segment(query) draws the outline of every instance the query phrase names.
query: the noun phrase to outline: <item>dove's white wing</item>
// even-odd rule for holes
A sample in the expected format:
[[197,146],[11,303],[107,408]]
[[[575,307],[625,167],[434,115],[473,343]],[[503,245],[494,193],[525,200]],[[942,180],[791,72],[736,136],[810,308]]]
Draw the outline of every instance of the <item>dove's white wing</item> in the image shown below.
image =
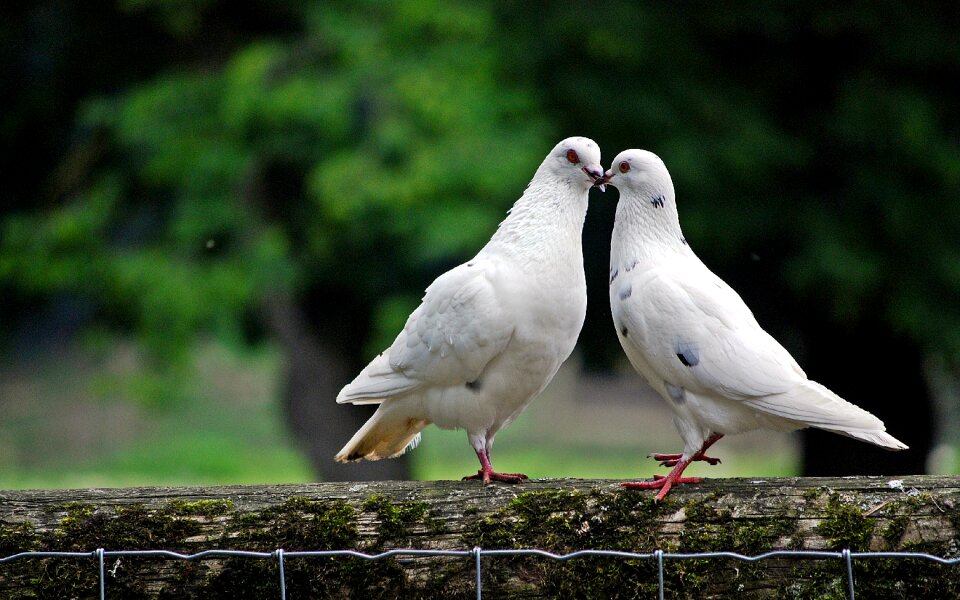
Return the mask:
[[736,292],[702,266],[685,262],[633,272],[621,285],[621,299],[615,315],[629,333],[624,341],[629,353],[639,351],[652,370],[662,379],[694,393],[721,394],[732,399],[744,399],[782,392],[804,375],[802,371],[786,350],[762,329]]
[[871,414],[843,400],[822,386],[809,380],[788,351],[759,325],[752,313],[736,292],[699,262],[685,260],[678,266],[651,269],[636,276],[633,285],[640,289],[630,295],[624,308],[624,322],[628,328],[632,323],[643,338],[637,342],[645,345],[645,361],[663,380],[698,395],[722,397],[741,401],[759,411],[798,422],[830,429],[859,430],[883,430],[882,422]]
[[389,397],[411,391],[423,385],[463,385],[477,380],[489,362],[502,352],[513,334],[513,321],[504,314],[495,284],[497,269],[491,262],[474,259],[449,271],[435,280],[427,289],[421,305],[410,315],[403,330],[388,350],[376,358],[339,395],[337,401],[358,403],[377,402]]

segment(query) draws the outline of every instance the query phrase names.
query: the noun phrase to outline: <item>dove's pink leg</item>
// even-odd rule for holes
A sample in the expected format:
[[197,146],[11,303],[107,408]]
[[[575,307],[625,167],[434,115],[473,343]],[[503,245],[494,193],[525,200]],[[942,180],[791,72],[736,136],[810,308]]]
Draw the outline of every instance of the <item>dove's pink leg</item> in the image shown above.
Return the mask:
[[713,444],[722,438],[724,434],[714,433],[707,439],[696,453],[688,459],[682,460],[680,454],[656,454],[652,456],[657,460],[662,460],[661,464],[665,466],[674,466],[673,470],[666,476],[654,475],[653,481],[631,482],[621,483],[623,487],[630,489],[660,489],[654,501],[662,500],[673,486],[686,483],[700,483],[703,479],[699,477],[682,477],[682,473],[690,463],[700,460],[705,461],[712,465],[719,463],[719,460],[705,455],[706,450]]
[[485,486],[492,481],[499,481],[509,483],[518,483],[529,478],[527,475],[520,473],[498,473],[493,470],[488,450],[484,449],[475,449],[476,453],[481,463],[482,468],[474,475],[464,477],[463,480],[482,480]]
[[[680,453],[671,453],[667,454],[661,453],[655,453],[648,456],[648,458],[652,458],[660,462],[660,466],[672,467],[676,466],[679,462],[682,456]],[[702,454],[703,450],[691,457],[691,462],[698,461],[704,461],[711,465],[715,465],[721,463],[721,460],[717,458],[707,456]]]

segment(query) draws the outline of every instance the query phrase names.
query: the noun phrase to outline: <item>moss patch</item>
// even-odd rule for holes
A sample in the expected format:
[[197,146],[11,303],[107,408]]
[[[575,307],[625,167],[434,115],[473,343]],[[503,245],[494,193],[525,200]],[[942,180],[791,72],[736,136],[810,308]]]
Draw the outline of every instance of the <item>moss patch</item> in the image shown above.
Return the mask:
[[[466,546],[480,546],[485,549],[536,548],[558,553],[566,553],[586,548],[629,551],[646,553],[664,545],[654,520],[678,510],[672,499],[655,504],[651,496],[624,491],[606,492],[551,491],[521,494],[509,506],[493,515],[478,520],[463,535]],[[534,590],[550,598],[594,598],[649,597],[656,594],[656,563],[652,560],[626,560],[621,558],[591,557],[560,561],[535,557],[509,557],[485,558],[484,588],[497,598],[524,593],[523,589]]]
[[[280,547],[287,551],[356,549],[367,551],[410,545],[417,531],[435,531],[438,526],[423,503],[393,503],[381,496],[372,496],[358,508],[342,501],[313,501],[299,496],[258,512],[239,512],[228,500],[173,501],[157,509],[134,504],[103,509],[91,504],[72,503],[50,509],[61,516],[54,530],[38,532],[30,522],[0,527],[0,550],[5,555],[37,549],[88,552],[100,547],[107,549],[163,549],[189,553],[205,549],[227,548],[271,552]],[[227,558],[187,562],[125,557],[118,561],[108,558],[107,588],[110,599],[147,598],[276,598],[280,584],[276,559]],[[378,598],[417,595],[434,582],[410,584],[397,560],[370,561],[346,557],[291,559],[285,561],[285,582],[291,597]],[[73,559],[31,559],[4,565],[0,578],[0,596],[17,600],[29,598],[95,598],[99,586],[96,560],[92,557]],[[377,524],[377,537],[361,544],[358,526],[361,519]],[[167,571],[162,582],[152,582],[159,561]]]
[[[750,556],[773,550],[785,546],[784,541],[796,532],[796,521],[785,517],[766,517],[756,516],[735,518],[732,510],[722,505],[722,495],[718,493],[701,499],[690,501],[683,507],[687,520],[680,536],[679,553],[733,552]],[[742,592],[760,587],[772,563],[751,563],[734,559],[712,558],[708,559],[686,559],[672,563],[670,567],[677,574],[671,579],[675,597],[694,598],[718,595],[742,595]]]
[[[933,503],[922,495],[895,499],[875,514],[867,515],[853,500],[845,500],[835,491],[812,498],[826,514],[815,530],[826,540],[829,549],[838,551],[847,548],[857,552],[873,549],[921,552],[942,556],[951,556],[949,544],[918,541],[904,541],[914,515],[921,510],[929,510]],[[853,561],[856,598],[861,599],[885,599],[948,598],[960,597],[960,566],[945,566],[921,559],[891,558],[861,558]],[[805,561],[807,565],[795,569],[794,581],[783,589],[783,598],[817,598],[840,599],[847,598],[845,565],[837,558],[821,561]]]
[[[101,547],[107,549],[183,549],[183,540],[200,532],[200,526],[196,521],[178,514],[175,510],[148,510],[137,503],[100,510],[89,504],[69,503],[56,511],[62,514],[57,527],[49,531],[39,532],[28,524],[0,528],[0,537],[7,553],[37,550],[88,552]],[[10,585],[10,590],[4,590],[4,598],[86,598],[95,596],[99,583],[96,559],[91,558],[22,560],[4,567],[4,583]],[[127,575],[140,573],[148,559],[126,558],[121,560],[109,585],[111,599],[148,598],[146,579]]]
[[234,511],[234,503],[227,499],[212,499],[189,502],[178,500],[171,501],[168,505],[165,510],[171,514],[182,516],[203,516],[212,517],[226,515]]
[[381,495],[371,495],[363,505],[363,510],[375,513],[379,521],[379,526],[377,530],[379,535],[378,546],[390,541],[409,540],[413,528],[424,523],[427,517],[428,504],[420,502],[394,503]]
[[869,550],[876,523],[875,519],[868,519],[856,503],[842,500],[838,493],[831,493],[825,506],[826,516],[817,527],[818,532],[828,543],[829,550],[841,550],[845,548],[858,552]]

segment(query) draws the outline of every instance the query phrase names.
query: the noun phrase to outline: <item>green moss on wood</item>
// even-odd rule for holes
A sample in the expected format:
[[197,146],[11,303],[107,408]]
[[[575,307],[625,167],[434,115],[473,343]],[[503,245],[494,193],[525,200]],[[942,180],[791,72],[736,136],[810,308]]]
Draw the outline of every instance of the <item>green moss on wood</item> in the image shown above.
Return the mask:
[[[559,553],[566,553],[585,548],[649,552],[665,545],[654,520],[678,510],[672,499],[656,504],[650,495],[621,491],[610,493],[598,492],[560,491],[521,493],[510,505],[494,514],[477,520],[464,534],[464,545],[486,548],[537,548]],[[648,597],[656,592],[656,564],[651,560],[627,560],[616,558],[582,558],[561,562],[531,557],[502,557],[492,566],[493,559],[488,559],[489,566],[484,571],[484,586],[496,596],[506,594],[507,584],[519,585],[511,576],[518,574],[519,584],[541,592],[548,597],[579,598]]]
[[[698,553],[727,551],[748,555],[755,555],[784,546],[783,541],[796,533],[796,521],[785,517],[762,517],[734,518],[732,510],[721,503],[722,495],[717,493],[702,499],[689,501],[684,507],[687,520],[680,535],[679,552]],[[680,561],[670,567],[678,572],[673,582],[681,588],[684,597],[696,597],[709,594],[738,592],[756,587],[764,578],[767,565],[759,563],[747,563],[733,559],[716,559],[709,559]]]
[[829,492],[825,487],[821,486],[808,489],[801,495],[805,502],[810,503],[815,502],[821,498],[821,497]]
[[[62,514],[57,527],[41,533],[24,524],[0,530],[0,538],[7,543],[6,553],[43,549],[56,551],[89,552],[97,548],[114,549],[183,549],[183,540],[200,532],[201,528],[197,522],[177,515],[175,510],[149,510],[138,504],[118,506],[102,510],[90,504],[70,503],[52,510]],[[12,598],[92,598],[99,586],[96,559],[91,558],[22,560],[4,568],[4,578],[15,582]],[[110,584],[111,599],[147,598],[147,580],[126,574],[139,574],[149,559],[128,558],[121,561]]]
[[727,551],[745,554],[757,554],[769,551],[782,546],[779,541],[794,534],[796,529],[796,521],[785,517],[755,517],[734,519],[731,510],[717,505],[717,498],[708,497],[701,500],[694,500],[685,505],[684,510],[687,517],[687,523],[680,537],[679,551],[696,553],[701,552]]
[[190,502],[179,500],[174,500],[169,503],[166,509],[170,514],[182,516],[200,516],[213,517],[226,515],[234,511],[234,504],[231,500],[225,499],[213,499]]
[[[382,495],[371,495],[357,508],[343,501],[319,502],[293,497],[280,506],[255,513],[235,516],[243,528],[232,533],[233,545],[267,552],[281,546],[287,551],[296,550],[352,549],[375,553],[391,548],[423,545],[413,539],[420,533],[436,530],[443,525],[429,515],[428,505],[421,502],[394,502]],[[372,561],[347,557],[324,559],[289,559],[285,562],[286,586],[290,597],[357,598],[383,599],[401,597],[462,597],[470,581],[471,563],[466,559],[459,563],[441,559],[418,559],[431,569],[431,577],[411,579],[396,559]],[[232,559],[225,562],[222,570],[212,577],[198,579],[199,597],[215,599],[238,598],[276,598],[278,574],[275,561],[251,561],[247,559]],[[360,521],[374,523],[376,535],[362,542],[359,537]]]
[[383,495],[371,495],[363,504],[363,511],[375,513],[379,521],[378,533],[381,543],[391,540],[397,540],[409,537],[413,527],[423,524],[427,520],[428,504],[420,502],[413,502],[393,503]]
[[864,516],[863,511],[855,502],[844,501],[837,492],[830,494],[825,506],[826,516],[817,527],[818,533],[827,540],[829,549],[836,550],[848,549],[859,552],[869,550],[876,523],[875,521]]
[[[816,529],[834,551],[849,548],[856,552],[873,548],[883,539],[882,549],[928,553],[941,556],[951,556],[950,544],[916,541],[905,541],[913,517],[920,510],[930,510],[934,500],[926,495],[900,497],[886,502],[882,509],[867,515],[856,502],[845,500],[837,493],[831,492],[822,507],[827,513]],[[857,599],[896,599],[960,597],[960,567],[939,565],[920,559],[894,559],[864,558],[853,561]],[[795,581],[784,587],[784,598],[824,598],[839,599],[847,597],[845,567],[840,560],[826,560],[821,562],[808,561],[808,566],[796,569]]]
[[910,496],[895,501],[888,504],[882,514],[889,515],[886,526],[882,532],[882,536],[886,542],[888,550],[901,549],[910,542],[904,540],[912,518],[925,506],[929,506],[934,502],[929,494],[922,494],[917,496]]
[[40,549],[40,537],[32,523],[28,522],[24,522],[10,525],[0,526],[0,556],[8,556],[22,552],[35,551]]

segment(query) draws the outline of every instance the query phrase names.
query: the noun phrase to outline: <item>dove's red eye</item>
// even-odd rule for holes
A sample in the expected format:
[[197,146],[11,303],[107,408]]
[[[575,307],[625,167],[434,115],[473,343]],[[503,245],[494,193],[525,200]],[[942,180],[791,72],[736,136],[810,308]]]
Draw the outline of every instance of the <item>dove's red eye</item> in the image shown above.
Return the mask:
[[630,164],[626,161],[622,161],[619,165],[619,170],[621,173],[625,173],[629,171],[630,169]]
[[578,155],[576,151],[571,149],[567,151],[566,157],[569,162],[573,164],[576,164],[580,162]]

